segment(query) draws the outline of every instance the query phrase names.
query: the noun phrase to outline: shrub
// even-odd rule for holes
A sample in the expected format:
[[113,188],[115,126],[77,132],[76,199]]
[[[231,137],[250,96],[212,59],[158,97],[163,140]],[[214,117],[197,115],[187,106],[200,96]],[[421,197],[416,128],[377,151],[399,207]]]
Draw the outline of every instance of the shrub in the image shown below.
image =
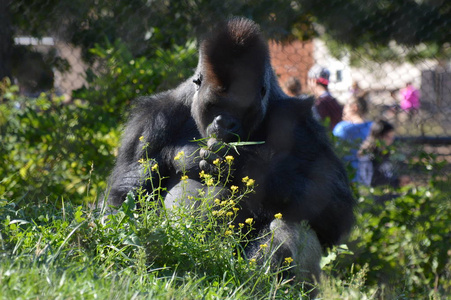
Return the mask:
[[371,286],[376,284],[392,292],[397,296],[402,295],[407,298],[414,297],[430,297],[437,295],[449,293],[451,288],[450,260],[451,238],[449,228],[451,228],[451,205],[449,190],[444,190],[437,181],[434,185],[405,189],[401,195],[392,200],[382,203],[375,203],[373,197],[378,191],[373,191],[360,199],[360,206],[357,221],[357,227],[352,236],[350,243],[350,248],[355,254],[354,261],[357,270],[370,266],[367,276],[367,284]]

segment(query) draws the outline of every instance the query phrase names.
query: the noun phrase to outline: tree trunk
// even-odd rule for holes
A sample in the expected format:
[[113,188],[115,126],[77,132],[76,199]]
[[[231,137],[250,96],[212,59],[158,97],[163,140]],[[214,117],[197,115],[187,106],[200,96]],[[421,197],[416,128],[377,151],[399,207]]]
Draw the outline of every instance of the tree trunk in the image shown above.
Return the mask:
[[11,65],[13,42],[13,31],[11,21],[11,17],[9,13],[9,6],[12,2],[12,0],[0,0],[0,80],[6,77],[12,78],[11,73]]

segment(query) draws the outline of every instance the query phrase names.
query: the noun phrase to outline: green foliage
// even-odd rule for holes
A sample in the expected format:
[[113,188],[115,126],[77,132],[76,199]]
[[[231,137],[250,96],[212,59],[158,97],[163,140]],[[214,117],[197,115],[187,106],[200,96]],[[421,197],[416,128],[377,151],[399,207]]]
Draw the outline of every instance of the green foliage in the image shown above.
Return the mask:
[[[62,99],[53,95],[42,94],[36,99],[20,97],[15,94],[16,87],[6,87],[2,94],[7,101],[0,106],[0,134],[1,138],[0,157],[0,173],[5,176],[1,179],[0,195],[14,199],[41,200],[48,197],[54,200],[65,195],[75,202],[81,202],[96,196],[97,188],[104,188],[105,185],[97,174],[106,174],[112,163],[112,152],[119,140],[119,131],[104,123],[105,113],[95,113],[92,108],[80,101],[76,101],[72,104],[66,105],[62,103]],[[97,172],[93,172],[94,165]]]
[[[366,276],[368,285],[377,284],[404,294],[408,297],[423,295],[424,297],[436,294],[445,294],[451,290],[449,270],[451,266],[449,252],[451,248],[449,228],[451,228],[451,204],[449,191],[444,191],[434,186],[406,189],[398,198],[382,203],[376,203],[378,192],[387,194],[387,190],[383,191],[372,190],[368,195],[360,199],[358,219],[358,227],[353,234],[351,249],[356,253],[355,264],[358,270],[369,264],[370,269]],[[403,282],[402,288],[398,287],[400,282]]]
[[127,109],[132,99],[141,95],[147,95],[174,87],[183,80],[192,75],[197,62],[197,52],[194,41],[182,46],[175,46],[170,50],[157,49],[153,57],[149,58],[143,57],[134,57],[124,43],[117,41],[113,44],[108,44],[106,48],[96,45],[97,46],[89,51],[96,57],[99,64],[95,69],[89,69],[87,72],[88,87],[84,87],[74,92],[73,97],[88,100],[90,104],[99,106],[108,113],[118,116],[122,116]]

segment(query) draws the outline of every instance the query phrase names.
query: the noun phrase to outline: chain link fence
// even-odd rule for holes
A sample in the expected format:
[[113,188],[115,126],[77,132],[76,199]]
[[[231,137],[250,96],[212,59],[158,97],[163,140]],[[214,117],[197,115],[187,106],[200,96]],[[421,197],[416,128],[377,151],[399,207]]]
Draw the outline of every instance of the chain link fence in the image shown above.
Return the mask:
[[[403,21],[409,26],[412,13],[422,13],[414,6],[430,4],[432,8],[419,18],[423,20],[429,16],[427,26],[441,26],[443,15],[450,14],[451,7],[443,1],[426,1],[421,5],[415,1],[396,1],[392,4],[381,1],[370,1],[366,3],[351,1],[326,1],[322,10],[304,1],[250,1],[232,1],[227,5],[214,0],[207,5],[202,1],[145,1],[136,0],[120,4],[110,1],[48,1],[44,3],[28,0],[11,1],[2,0],[2,6],[6,9],[0,22],[3,28],[12,28],[11,32],[4,30],[0,32],[1,41],[6,42],[9,34],[14,40],[9,51],[4,43],[0,61],[10,66],[11,76],[23,95],[33,97],[42,92],[52,91],[70,101],[74,98],[74,91],[92,84],[91,76],[102,67],[102,57],[93,55],[92,49],[103,43],[107,53],[116,47],[126,46],[131,61],[137,57],[146,56],[157,59],[155,47],[170,48],[172,44],[184,45],[202,32],[198,15],[204,16],[206,23],[213,23],[226,9],[228,14],[255,16],[256,21],[262,20],[262,28],[268,35],[273,66],[283,88],[290,77],[299,78],[304,93],[308,93],[307,72],[311,66],[318,63],[331,71],[329,90],[344,105],[356,85],[367,93],[370,106],[369,118],[383,117],[394,124],[399,138],[419,145],[428,151],[449,160],[451,156],[451,67],[450,44],[441,42],[448,34],[449,26],[430,33],[441,44],[438,51],[429,42],[417,38],[418,32],[404,30],[402,40],[395,34],[391,37],[385,37],[389,26],[396,28],[396,24],[386,23],[385,27],[375,17],[377,13],[356,19],[359,27],[364,25],[374,36],[394,39],[379,51],[376,42],[368,52],[378,51],[377,59],[371,59],[361,47],[351,47],[337,49],[338,42],[328,33],[338,28],[350,28],[349,36],[353,34],[351,20],[341,24],[337,14],[353,12],[368,13],[374,4],[380,13],[392,6],[399,5],[387,14],[387,22],[398,23],[401,32]],[[399,108],[401,90],[410,82],[420,93],[420,109],[411,115]],[[360,32],[361,40],[368,45],[365,33]],[[164,32],[164,27],[172,27],[171,35]],[[332,29],[329,24],[333,18],[338,18]],[[444,14],[431,14],[433,8]],[[194,66],[186,65],[188,75]],[[287,11],[281,10],[283,5],[287,5]],[[137,95],[146,91],[137,89]],[[9,52],[11,61],[4,55]],[[313,11],[322,16],[312,16]],[[403,39],[413,43],[401,43]],[[282,32],[290,33],[284,38]],[[168,88],[167,84],[157,84]]]

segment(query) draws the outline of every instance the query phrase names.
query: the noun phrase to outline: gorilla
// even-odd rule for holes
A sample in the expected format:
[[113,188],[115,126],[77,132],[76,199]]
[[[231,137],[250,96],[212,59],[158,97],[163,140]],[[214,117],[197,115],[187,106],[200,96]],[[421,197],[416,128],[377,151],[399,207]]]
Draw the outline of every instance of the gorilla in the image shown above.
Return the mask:
[[[235,219],[237,223],[243,223],[248,218],[253,218],[255,231],[261,238],[258,243],[272,242],[277,252],[272,259],[276,265],[286,257],[292,257],[296,266],[292,272],[298,279],[312,281],[319,280],[320,271],[319,262],[322,250],[338,243],[349,232],[354,221],[353,208],[355,204],[344,168],[333,151],[324,128],[313,118],[311,109],[313,100],[309,97],[295,98],[287,96],[280,88],[271,66],[268,45],[258,25],[248,19],[236,17],[222,23],[200,42],[198,65],[193,76],[174,89],[138,99],[134,106],[124,132],[116,163],[109,180],[107,203],[113,206],[120,206],[129,191],[141,189],[150,193],[157,182],[152,181],[152,169],[143,167],[139,160],[150,158],[157,164],[162,178],[161,185],[165,188],[164,205],[169,208],[179,204],[193,204],[187,194],[196,194],[207,187],[202,183],[200,173],[218,174],[217,160],[224,161],[226,155],[233,155],[234,159],[232,176],[223,186],[244,186],[242,178],[247,176],[255,181],[255,192],[247,195]],[[249,257],[259,259],[256,245],[249,245],[246,250]],[[188,187],[181,187],[180,178],[185,173],[188,177]],[[182,151],[186,154],[183,164],[173,158]],[[217,195],[227,197],[226,193],[219,190]],[[282,214],[281,220],[273,217],[278,213]],[[241,142],[240,147],[232,146],[237,142]],[[205,141],[204,145],[199,145],[199,140]]]

